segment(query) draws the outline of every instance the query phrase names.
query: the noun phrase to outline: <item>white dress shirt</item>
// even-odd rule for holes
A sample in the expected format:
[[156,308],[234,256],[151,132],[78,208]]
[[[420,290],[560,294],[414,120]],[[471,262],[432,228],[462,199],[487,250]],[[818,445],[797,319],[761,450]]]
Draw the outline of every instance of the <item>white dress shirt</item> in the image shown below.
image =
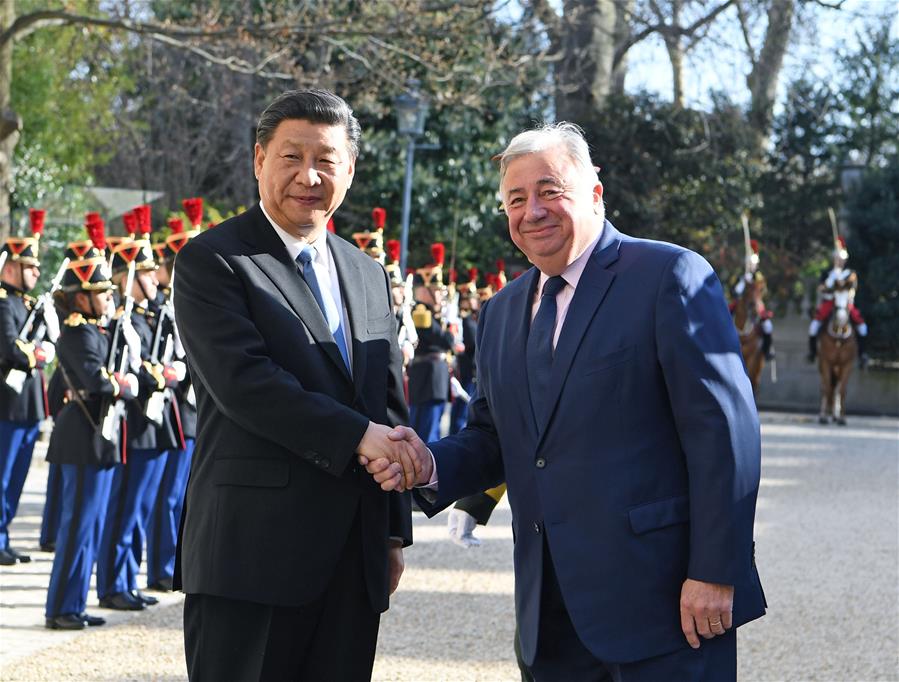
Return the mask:
[[[292,260],[296,260],[302,250],[308,245],[313,246],[315,254],[312,264],[323,297],[329,296],[340,312],[345,342],[350,361],[352,365],[352,347],[350,330],[347,312],[342,298],[337,270],[333,265],[333,260],[327,244],[327,231],[316,242],[309,242],[304,238],[298,238],[292,235],[275,223],[269,215],[260,200],[260,207],[263,213],[285,246]],[[323,281],[330,284],[326,287],[322,286]]]

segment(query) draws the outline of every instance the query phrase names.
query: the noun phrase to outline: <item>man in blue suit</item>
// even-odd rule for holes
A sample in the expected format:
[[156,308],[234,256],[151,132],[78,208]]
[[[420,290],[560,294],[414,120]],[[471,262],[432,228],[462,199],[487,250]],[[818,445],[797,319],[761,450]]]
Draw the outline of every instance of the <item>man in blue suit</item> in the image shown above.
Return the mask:
[[[515,599],[522,655],[536,680],[715,680],[736,678],[736,626],[764,615],[765,603],[754,562],[753,524],[760,473],[760,433],[752,392],[718,278],[703,258],[679,246],[625,236],[604,219],[603,190],[579,127],[564,123],[518,134],[500,156],[500,189],[512,239],[535,266],[503,289],[482,308],[477,337],[479,386],[465,431],[425,446],[410,429],[397,428],[392,437],[410,440],[422,465],[415,497],[426,514],[434,515],[458,499],[506,481],[513,515]],[[399,465],[360,458],[384,489],[403,488]]]

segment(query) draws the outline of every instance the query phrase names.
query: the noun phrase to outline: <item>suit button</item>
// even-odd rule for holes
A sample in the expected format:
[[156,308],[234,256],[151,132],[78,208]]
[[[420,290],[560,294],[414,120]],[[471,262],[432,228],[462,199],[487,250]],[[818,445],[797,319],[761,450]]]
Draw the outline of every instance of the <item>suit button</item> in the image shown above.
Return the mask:
[[534,522],[534,527],[535,533],[539,534],[541,531],[541,530],[539,522]]
[[537,468],[541,469],[545,467],[546,465],[546,460],[542,457],[538,457],[540,458],[537,458],[535,463]]

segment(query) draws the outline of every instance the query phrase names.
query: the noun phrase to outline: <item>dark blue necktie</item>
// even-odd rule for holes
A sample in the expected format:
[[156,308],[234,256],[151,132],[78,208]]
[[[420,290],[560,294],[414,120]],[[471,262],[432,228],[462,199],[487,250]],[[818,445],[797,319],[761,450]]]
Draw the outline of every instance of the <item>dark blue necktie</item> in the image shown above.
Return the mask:
[[528,336],[526,350],[527,371],[530,396],[535,419],[538,424],[542,423],[547,395],[551,378],[553,359],[553,341],[557,312],[556,296],[567,284],[561,275],[549,278],[544,285],[538,310],[532,322]]
[[342,322],[342,317],[331,295],[324,297],[313,267],[313,262],[316,248],[307,244],[295,259],[302,269],[302,274],[314,296],[322,312],[347,368],[351,368]]

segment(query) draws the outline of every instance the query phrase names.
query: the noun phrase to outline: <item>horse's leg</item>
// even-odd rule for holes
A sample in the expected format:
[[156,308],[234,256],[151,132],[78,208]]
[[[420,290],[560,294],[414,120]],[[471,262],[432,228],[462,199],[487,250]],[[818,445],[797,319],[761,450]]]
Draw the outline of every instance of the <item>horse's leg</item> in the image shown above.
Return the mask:
[[842,362],[840,377],[838,398],[839,400],[839,413],[837,417],[837,424],[845,426],[847,423],[845,417],[845,402],[848,385],[848,379],[852,371],[855,362],[856,350],[855,344],[847,344],[844,350],[844,357],[841,358]]
[[819,356],[818,360],[821,385],[821,402],[819,416],[819,423],[824,424],[829,423],[828,414],[828,406],[832,395],[831,382],[831,371],[829,366],[824,357],[824,353],[819,351]]

